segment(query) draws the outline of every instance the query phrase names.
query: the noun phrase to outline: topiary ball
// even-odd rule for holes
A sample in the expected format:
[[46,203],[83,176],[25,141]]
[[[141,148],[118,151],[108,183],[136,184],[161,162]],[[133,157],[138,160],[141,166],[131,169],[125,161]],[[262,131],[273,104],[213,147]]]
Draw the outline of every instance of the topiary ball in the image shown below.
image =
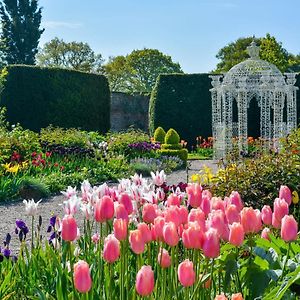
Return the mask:
[[180,142],[180,137],[176,130],[175,131],[172,127],[171,129],[169,129],[165,136],[165,138],[164,143],[167,144],[179,144]]
[[166,134],[165,130],[161,127],[157,127],[154,133],[154,141],[157,142],[162,143],[160,144],[164,143],[165,138]]

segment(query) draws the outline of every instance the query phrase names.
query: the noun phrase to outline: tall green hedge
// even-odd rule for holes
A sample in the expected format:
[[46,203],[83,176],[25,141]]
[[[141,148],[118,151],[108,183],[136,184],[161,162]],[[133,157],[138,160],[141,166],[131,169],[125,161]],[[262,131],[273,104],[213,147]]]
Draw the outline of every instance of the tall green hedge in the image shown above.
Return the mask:
[[[212,120],[211,115],[212,111],[211,104],[211,95],[209,90],[212,88],[209,74],[173,74],[169,75],[160,75],[152,92],[149,109],[149,127],[151,135],[159,125],[165,129],[173,128],[178,132],[181,138],[187,141],[189,146],[195,145],[197,136],[207,137],[212,135]],[[249,136],[255,136],[259,135],[260,119],[260,112],[256,101],[251,101],[248,113],[249,132]],[[300,122],[299,118],[300,106],[300,88],[297,93],[298,119],[298,123]],[[296,86],[300,87],[300,73],[297,77]],[[233,105],[234,115],[237,115],[237,106]]]
[[197,135],[207,136],[211,136],[211,103],[209,90],[211,81],[207,74],[173,74],[169,75],[160,75],[152,92],[149,109],[149,127],[151,134],[159,126],[165,129],[174,128],[179,134],[182,139],[188,141],[189,145],[195,144],[195,139]]
[[7,111],[8,121],[14,124],[18,122],[24,127],[36,131],[51,124],[62,127],[68,128],[72,127],[79,128],[86,130],[98,130],[102,132],[108,131],[110,127],[110,94],[108,82],[105,76],[57,68],[43,68],[32,66],[14,65],[7,67],[7,73],[4,83],[4,87],[2,92],[0,105],[7,107]]

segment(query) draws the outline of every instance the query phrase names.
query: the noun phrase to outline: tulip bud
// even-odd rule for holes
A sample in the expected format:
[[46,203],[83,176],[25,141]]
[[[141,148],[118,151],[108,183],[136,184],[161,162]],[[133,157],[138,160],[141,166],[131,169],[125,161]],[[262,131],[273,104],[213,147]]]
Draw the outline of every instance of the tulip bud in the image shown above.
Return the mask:
[[164,225],[163,232],[163,236],[165,243],[166,243],[170,246],[175,246],[177,245],[179,241],[179,237],[176,226],[173,222],[169,222]]
[[242,245],[244,240],[244,231],[243,226],[239,223],[234,222],[233,224],[229,225],[230,230],[229,237],[229,241],[232,245],[237,246],[237,247]]
[[160,248],[158,255],[158,261],[159,265],[163,268],[168,268],[171,264],[171,258],[167,250],[163,248]]
[[286,204],[290,205],[292,201],[292,194],[290,189],[286,186],[282,185],[280,188],[279,194],[279,198],[282,199],[283,199],[288,203]]
[[104,260],[108,262],[108,263],[112,263],[119,259],[120,253],[120,243],[115,237],[113,234],[109,234],[105,239],[104,241],[104,245],[103,256]]
[[289,242],[297,239],[298,229],[298,225],[293,216],[291,214],[290,216],[286,215],[282,218],[281,225],[281,237],[284,241]]
[[145,248],[145,244],[140,230],[132,230],[131,232],[130,230],[129,240],[132,251],[136,254],[140,254],[144,252]]
[[138,294],[144,297],[147,296],[149,296],[152,292],[154,288],[154,273],[151,267],[152,266],[145,266],[144,264],[137,274],[136,279],[136,290]]
[[127,221],[123,219],[115,219],[113,223],[114,234],[116,238],[120,241],[125,240],[127,237]]
[[92,284],[92,280],[90,274],[89,266],[85,261],[81,260],[78,261],[78,262],[74,264],[74,275],[73,273],[74,281],[74,285],[77,290],[81,293],[88,293],[91,288]]
[[114,214],[114,203],[112,199],[108,196],[104,196],[96,202],[95,209],[95,218],[96,222],[98,222],[102,223],[107,221],[112,218],[113,218]]
[[73,241],[76,239],[77,235],[77,228],[78,230],[77,224],[75,218],[71,215],[65,215],[62,221],[61,227],[61,231],[62,239],[66,241]]
[[188,287],[193,285],[195,281],[195,276],[196,276],[195,272],[193,268],[193,264],[190,260],[186,259],[186,260],[179,264],[178,269],[178,278],[180,282],[184,287]]

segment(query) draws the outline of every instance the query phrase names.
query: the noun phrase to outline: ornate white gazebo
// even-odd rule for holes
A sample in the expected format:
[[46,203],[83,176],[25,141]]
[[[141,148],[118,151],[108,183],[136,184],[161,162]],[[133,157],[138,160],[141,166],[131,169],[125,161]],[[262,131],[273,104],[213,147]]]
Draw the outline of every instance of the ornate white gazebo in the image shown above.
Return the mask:
[[[212,105],[212,130],[214,141],[214,155],[216,159],[222,158],[232,149],[233,143],[233,138],[237,139],[239,151],[247,152],[248,127],[248,110],[250,101],[257,101],[260,109],[260,136],[264,142],[264,147],[278,147],[278,140],[286,135],[293,129],[297,127],[297,113],[296,92],[298,88],[294,85],[296,82],[295,73],[284,73],[285,78],[276,66],[259,58],[259,50],[254,41],[247,48],[250,58],[234,66],[224,75],[211,75],[213,89],[211,89]],[[233,122],[233,101],[236,101],[238,114],[238,123]],[[286,109],[286,122],[284,122],[284,106]]]

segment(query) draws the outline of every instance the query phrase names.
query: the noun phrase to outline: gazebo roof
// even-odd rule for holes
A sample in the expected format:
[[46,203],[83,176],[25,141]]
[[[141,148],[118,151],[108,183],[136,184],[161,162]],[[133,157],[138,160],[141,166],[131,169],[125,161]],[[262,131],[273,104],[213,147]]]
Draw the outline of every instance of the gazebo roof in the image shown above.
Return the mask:
[[259,58],[259,48],[253,41],[249,47],[247,47],[248,53],[250,57],[244,61],[236,65],[229,70],[225,75],[223,81],[223,85],[233,85],[234,88],[244,88],[248,89],[255,88],[263,84],[267,84],[269,86],[282,86],[286,84],[284,77],[278,68],[274,65],[270,63]]

